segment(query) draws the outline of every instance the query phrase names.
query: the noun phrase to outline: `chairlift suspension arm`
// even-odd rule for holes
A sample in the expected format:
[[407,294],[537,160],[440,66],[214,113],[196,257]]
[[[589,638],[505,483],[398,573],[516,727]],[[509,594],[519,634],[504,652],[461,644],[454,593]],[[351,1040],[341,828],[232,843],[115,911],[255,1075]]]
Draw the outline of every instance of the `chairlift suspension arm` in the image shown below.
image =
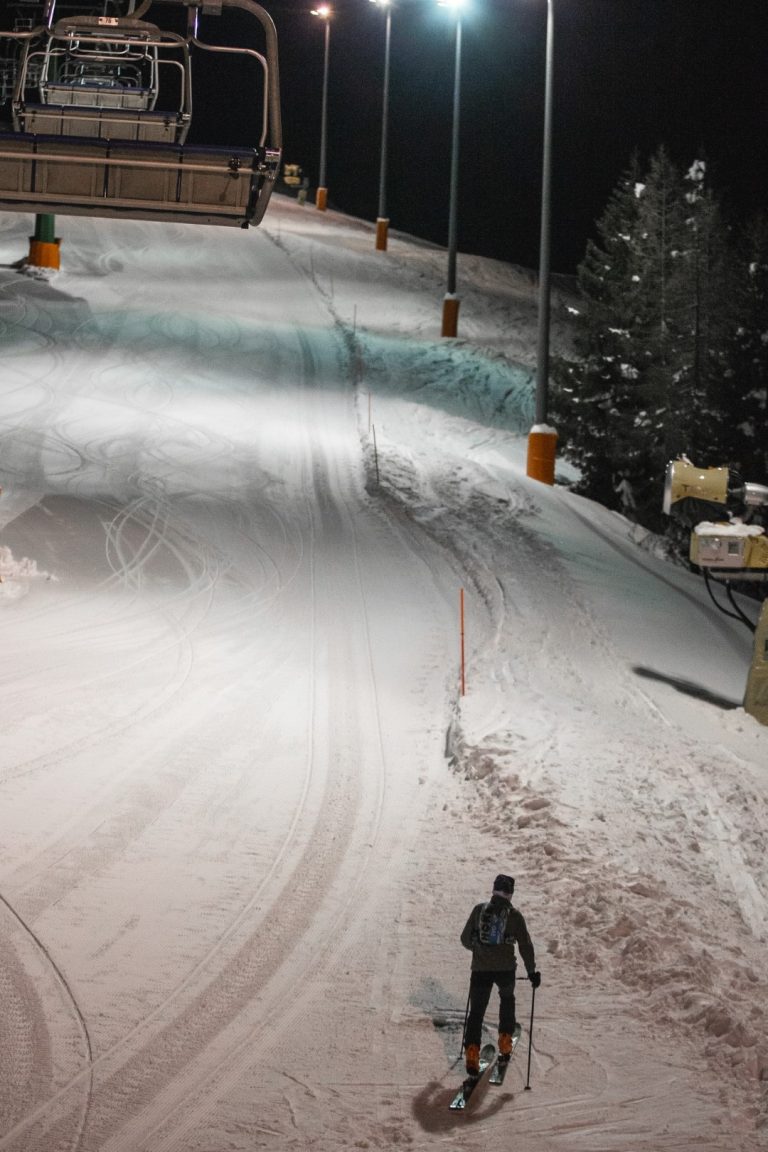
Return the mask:
[[[257,18],[264,29],[266,41],[268,108],[268,115],[270,134],[270,146],[277,150],[282,149],[282,123],[280,103],[277,34],[273,20],[263,7],[252,0],[221,0],[223,5],[242,9]],[[153,0],[153,4],[172,4],[176,6],[197,7],[186,0]]]
[[215,45],[204,42],[195,36],[191,41],[192,45],[207,51],[251,56],[260,62],[264,71],[264,80],[265,98],[263,103],[262,128],[259,143],[263,146],[266,142],[268,127],[268,109],[269,75],[270,71],[268,62],[262,54],[252,49]]

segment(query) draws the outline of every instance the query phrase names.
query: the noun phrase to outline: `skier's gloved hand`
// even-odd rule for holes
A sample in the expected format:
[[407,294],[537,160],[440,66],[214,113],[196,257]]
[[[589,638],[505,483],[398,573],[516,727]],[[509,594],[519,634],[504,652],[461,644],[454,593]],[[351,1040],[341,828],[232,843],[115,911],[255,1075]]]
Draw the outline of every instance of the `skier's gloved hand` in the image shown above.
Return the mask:
[[528,973],[528,977],[534,989],[536,989],[540,986],[541,982],[541,974],[537,971],[533,971],[535,972]]

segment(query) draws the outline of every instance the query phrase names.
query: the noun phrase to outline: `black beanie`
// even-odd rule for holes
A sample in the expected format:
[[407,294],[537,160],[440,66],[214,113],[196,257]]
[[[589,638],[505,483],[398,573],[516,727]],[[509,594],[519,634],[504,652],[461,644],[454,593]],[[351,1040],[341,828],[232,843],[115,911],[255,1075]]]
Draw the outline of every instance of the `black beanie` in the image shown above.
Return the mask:
[[499,874],[494,881],[493,890],[496,891],[507,893],[511,896],[513,894],[515,882],[513,878],[507,875]]

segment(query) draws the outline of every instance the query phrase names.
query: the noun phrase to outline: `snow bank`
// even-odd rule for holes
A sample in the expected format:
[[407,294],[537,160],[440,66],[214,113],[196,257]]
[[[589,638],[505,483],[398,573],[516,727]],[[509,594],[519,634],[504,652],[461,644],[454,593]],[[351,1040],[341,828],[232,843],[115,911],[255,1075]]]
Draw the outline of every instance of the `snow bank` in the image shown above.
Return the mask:
[[5,546],[0,546],[0,600],[15,600],[27,594],[33,581],[55,579],[49,573],[39,570],[36,561],[26,558],[16,561],[12,554],[11,549]]

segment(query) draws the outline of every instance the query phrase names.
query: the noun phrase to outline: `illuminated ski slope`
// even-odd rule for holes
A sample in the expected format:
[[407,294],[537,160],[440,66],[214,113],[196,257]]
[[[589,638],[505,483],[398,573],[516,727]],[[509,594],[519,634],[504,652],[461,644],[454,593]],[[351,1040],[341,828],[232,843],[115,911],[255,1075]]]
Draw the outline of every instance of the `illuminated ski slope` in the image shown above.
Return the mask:
[[[0,271],[0,480],[3,745],[0,755],[0,1019],[0,1149],[88,1152],[416,1146],[486,1148],[516,1132],[526,1149],[755,1149],[764,1065],[766,733],[739,709],[749,655],[749,633],[714,615],[698,582],[637,546],[621,518],[526,480],[521,470],[534,297],[528,277],[487,261],[464,260],[463,330],[470,344],[436,340],[443,253],[396,237],[387,258],[373,254],[370,229],[279,200],[258,233],[62,219],[64,271],[48,284]],[[479,1098],[459,1125],[446,1106],[455,1082],[468,967],[457,933],[500,867],[514,873],[545,978],[537,1003],[531,1093],[522,1094],[524,1056],[499,1096]],[[458,591],[467,599],[467,696],[458,697]],[[6,265],[26,248],[23,221],[4,217],[0,245]]]

